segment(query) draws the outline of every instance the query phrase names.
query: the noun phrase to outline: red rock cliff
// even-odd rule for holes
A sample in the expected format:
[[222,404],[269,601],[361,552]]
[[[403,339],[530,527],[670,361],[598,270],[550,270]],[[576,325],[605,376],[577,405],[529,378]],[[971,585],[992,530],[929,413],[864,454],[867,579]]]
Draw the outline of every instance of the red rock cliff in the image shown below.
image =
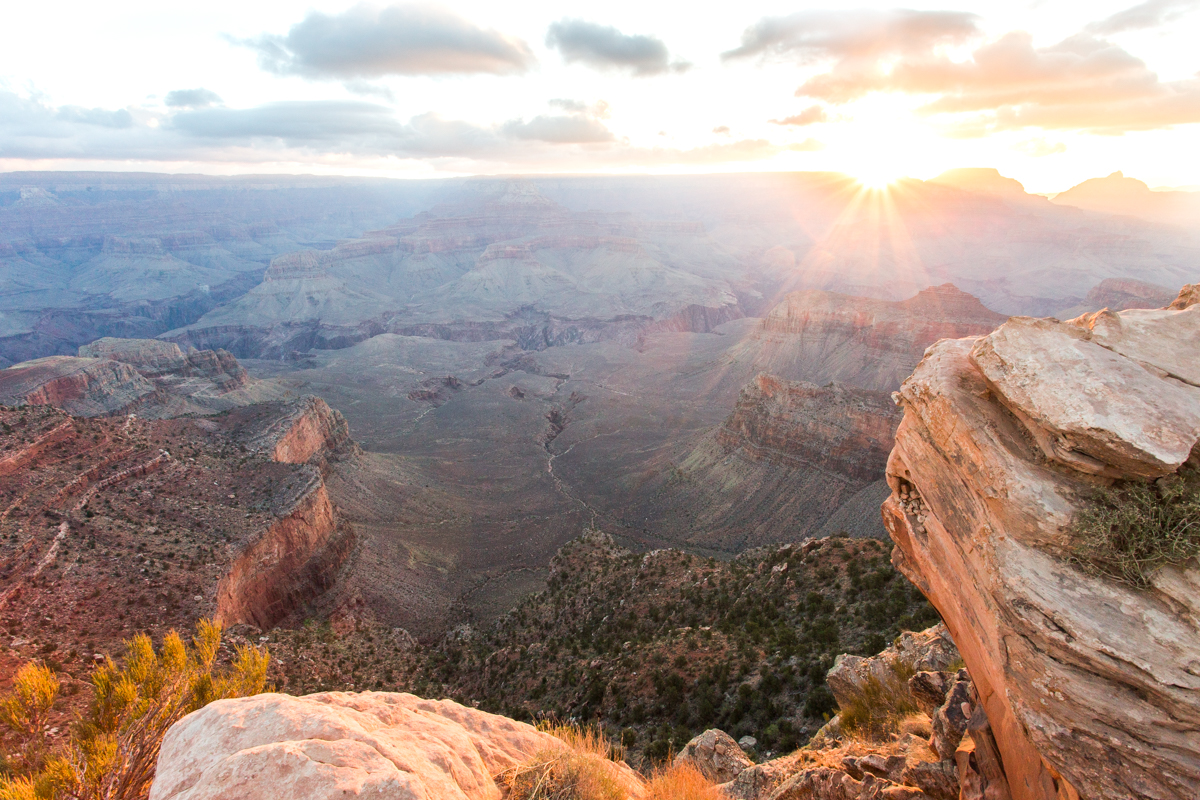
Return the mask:
[[265,630],[285,617],[301,603],[315,597],[329,587],[353,544],[353,535],[349,530],[339,531],[335,512],[319,474],[313,469],[310,482],[291,505],[258,539],[239,554],[218,586],[216,619],[226,625],[249,622]]
[[1084,571],[1065,557],[1071,549],[1070,523],[1083,496],[1114,479],[1151,479],[1174,472],[1196,454],[1200,433],[1200,312],[1194,287],[1188,287],[1170,309],[1100,313],[1068,322],[1015,318],[987,337],[938,342],[899,391],[904,412],[887,470],[892,494],[883,507],[885,524],[896,544],[892,561],[924,592],[941,613],[969,669],[996,737],[1014,800],[1061,798],[1195,798],[1200,782],[1200,572],[1194,560],[1160,569],[1145,590]]

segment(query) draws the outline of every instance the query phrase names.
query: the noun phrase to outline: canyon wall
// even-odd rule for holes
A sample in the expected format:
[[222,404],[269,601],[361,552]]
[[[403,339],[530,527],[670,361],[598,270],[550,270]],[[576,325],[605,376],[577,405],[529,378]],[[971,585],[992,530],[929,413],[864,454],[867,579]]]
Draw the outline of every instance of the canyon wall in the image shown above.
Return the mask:
[[80,347],[78,356],[53,356],[18,364],[0,371],[0,402],[12,405],[52,405],[78,416],[99,416],[135,413],[140,417],[161,418],[211,414],[279,397],[285,393],[275,382],[253,380],[233,355],[224,350],[184,350],[174,343],[151,339],[132,339],[105,337]]
[[892,493],[883,506],[884,522],[896,544],[892,560],[937,606],[962,654],[993,728],[1013,800],[1194,797],[1200,780],[1200,571],[1194,559],[1157,569],[1144,589],[1081,568],[1071,529],[1073,517],[1096,489],[1120,481],[1144,481],[1170,475],[1197,457],[1200,426],[1200,314],[1195,287],[1187,287],[1170,309],[1102,312],[1065,322],[1016,317],[987,337],[942,341],[932,347],[898,394],[904,413],[886,471]]
[[215,618],[225,625],[249,623],[266,630],[284,618],[299,605],[318,596],[329,588],[354,543],[353,533],[347,528],[339,530],[336,515],[318,471],[311,467],[308,484],[257,540],[244,549],[231,564],[228,572],[218,585]]
[[736,348],[742,358],[751,358],[758,368],[793,380],[805,380],[820,384],[835,381],[877,391],[893,391],[918,362],[926,348],[938,340],[988,333],[1007,319],[983,306],[977,298],[949,284],[925,289],[905,301],[888,301],[813,290],[790,293],[764,317],[759,330]]
[[900,415],[886,394],[861,390],[836,384],[820,387],[807,383],[786,381],[762,372],[744,388],[733,412],[717,433],[717,440],[729,447],[743,447],[754,457],[796,461],[808,466],[862,481],[877,480],[882,473]]
[[356,540],[352,526],[339,522],[336,510],[329,497],[321,472],[329,456],[352,445],[346,420],[318,397],[309,396],[282,407],[272,403],[246,410],[245,414],[259,417],[244,425],[241,438],[253,449],[267,453],[274,462],[304,465],[307,482],[290,496],[276,502],[275,520],[261,535],[238,554],[218,586],[216,618],[226,624],[251,623],[265,630],[273,626],[302,604],[319,596],[332,587],[339,571],[349,557]]

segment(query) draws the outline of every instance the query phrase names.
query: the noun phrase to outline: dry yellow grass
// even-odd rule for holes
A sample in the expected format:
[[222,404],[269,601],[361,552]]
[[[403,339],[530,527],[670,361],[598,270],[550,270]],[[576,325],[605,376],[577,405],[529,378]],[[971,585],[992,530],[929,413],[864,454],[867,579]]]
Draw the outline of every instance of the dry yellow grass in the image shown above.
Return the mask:
[[529,760],[500,774],[495,780],[506,789],[508,800],[626,800],[627,792],[617,777],[612,762],[620,760],[623,750],[611,744],[605,736],[596,729],[564,724],[542,724],[538,728],[561,740],[566,746],[547,749],[534,754]]
[[678,766],[671,766],[655,773],[646,786],[643,800],[719,800],[723,797],[714,784],[701,774],[696,768],[689,764],[683,764]]

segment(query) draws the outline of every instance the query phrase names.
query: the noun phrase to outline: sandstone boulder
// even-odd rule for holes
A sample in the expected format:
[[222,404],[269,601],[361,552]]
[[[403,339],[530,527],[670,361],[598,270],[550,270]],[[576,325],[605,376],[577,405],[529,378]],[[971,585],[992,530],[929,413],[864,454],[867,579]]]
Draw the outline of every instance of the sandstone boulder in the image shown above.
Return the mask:
[[839,655],[826,677],[826,682],[841,708],[848,707],[853,697],[872,679],[885,686],[895,683],[898,675],[907,675],[913,672],[944,670],[959,659],[959,654],[944,625],[939,624],[921,632],[904,631],[894,643],[878,655],[866,658],[848,654]]
[[692,765],[710,780],[716,783],[725,783],[734,779],[743,771],[754,763],[728,734],[716,729],[710,729],[689,741],[675,758],[674,762],[677,766],[685,763]]
[[[935,344],[899,392],[905,412],[887,468],[893,495],[884,503],[884,521],[896,545],[892,561],[937,606],[965,661],[987,719],[1013,800],[1061,798],[1193,798],[1200,783],[1200,572],[1194,562],[1160,570],[1143,591],[1083,571],[1062,556],[1070,547],[1070,522],[1079,504],[1098,484],[1094,461],[1117,477],[1135,478],[1168,472],[1184,460],[1196,442],[1200,402],[1193,388],[1091,340],[1078,325],[1024,319],[1011,321],[987,340],[948,340]],[[1178,358],[1200,361],[1200,342],[1175,333],[1188,323],[1186,308],[1156,318],[1164,348],[1179,348]],[[1087,448],[1086,458],[1058,458],[1059,447]],[[1139,312],[1119,312],[1122,328],[1133,326]],[[962,761],[984,779],[987,764]]]
[[[1159,376],[1119,350],[1123,346],[1147,358],[1164,361],[1177,371],[1200,374],[1195,356],[1199,318],[1195,312],[1143,312],[1101,313],[1097,341],[1092,341],[1086,325],[1064,324],[1052,319],[1014,318],[975,343],[970,357],[990,387],[1037,441],[1047,458],[1080,471],[1112,477],[1127,476],[1154,478],[1173,472],[1186,461],[1200,437],[1200,388]],[[1122,333],[1122,320],[1130,319],[1129,327],[1138,333]],[[1174,351],[1174,356],[1160,360],[1154,353]],[[1171,316],[1147,320],[1147,313]]]
[[150,800],[260,800],[290,798],[310,800],[362,797],[425,800],[498,800],[502,796],[493,776],[541,751],[565,746],[557,739],[511,719],[468,708],[451,701],[424,700],[408,694],[371,692],[361,693],[336,692],[297,697],[275,694],[217,701],[174,724],[164,740]]

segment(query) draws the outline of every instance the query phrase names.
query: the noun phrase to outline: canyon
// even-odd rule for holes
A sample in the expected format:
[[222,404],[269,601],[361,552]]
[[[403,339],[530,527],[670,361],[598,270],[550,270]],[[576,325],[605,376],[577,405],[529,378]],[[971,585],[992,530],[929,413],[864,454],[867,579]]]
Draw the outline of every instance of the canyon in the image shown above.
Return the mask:
[[[1167,478],[1194,468],[1200,429],[1196,291],[1192,282],[1200,248],[1190,227],[1113,214],[1090,186],[1047,200],[989,170],[957,170],[927,182],[902,180],[886,200],[838,175],[542,177],[415,182],[32,174],[0,180],[0,623],[11,638],[0,674],[31,658],[52,658],[73,690],[55,720],[66,722],[89,668],[137,630],[157,637],[202,615],[226,624],[236,644],[271,643],[277,686],[296,693],[342,689],[406,689],[528,719],[547,708],[632,735],[629,753],[647,767],[716,724],[757,740],[723,790],[737,798],[955,796],[950,789],[1017,798],[1182,797],[1196,781],[1191,666],[1194,563],[1165,567],[1143,588],[1092,573],[1070,547],[1070,521],[1098,489]],[[925,727],[888,752],[846,744],[837,716],[883,667],[911,672]],[[448,704],[434,712],[409,695],[334,696],[309,712],[376,729],[385,717],[464,716]],[[961,659],[903,661],[886,644],[940,615]],[[229,744],[223,764],[249,764],[263,742]],[[280,713],[246,703],[211,715]],[[471,714],[472,726],[518,725]],[[892,568],[878,542],[893,539]]]

